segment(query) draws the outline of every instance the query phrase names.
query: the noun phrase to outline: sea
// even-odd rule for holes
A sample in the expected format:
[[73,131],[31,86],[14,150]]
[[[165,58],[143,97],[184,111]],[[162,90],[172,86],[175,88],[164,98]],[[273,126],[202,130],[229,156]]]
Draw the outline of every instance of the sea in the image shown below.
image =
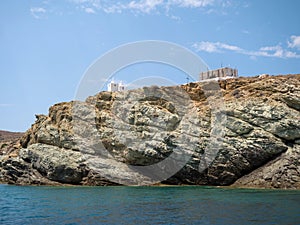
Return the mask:
[[70,225],[81,224],[182,224],[219,224],[223,225],[242,224],[276,224],[295,225],[300,224],[300,191],[280,190],[237,189],[194,186],[175,186],[131,187],[120,186],[112,187],[78,187],[22,186],[0,185],[0,224],[66,224]]

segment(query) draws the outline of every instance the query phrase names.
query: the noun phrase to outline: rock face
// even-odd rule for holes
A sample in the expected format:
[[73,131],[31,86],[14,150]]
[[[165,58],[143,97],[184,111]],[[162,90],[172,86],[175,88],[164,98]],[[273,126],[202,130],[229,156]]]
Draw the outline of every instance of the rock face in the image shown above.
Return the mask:
[[300,188],[300,75],[287,75],[285,76],[274,76],[231,79],[193,83],[174,87],[158,87],[154,86],[122,92],[102,92],[81,102],[76,101],[56,104],[49,109],[49,115],[36,115],[37,120],[21,139],[20,146],[13,155],[3,154],[0,159],[0,181],[15,184],[47,184],[56,185],[67,184],[90,185],[147,185],[159,183],[174,184],[211,185],[231,185],[239,187]]
[[16,155],[16,151],[19,149],[20,145],[19,141],[18,141],[24,134],[25,133],[17,132],[11,132],[0,130],[0,156],[3,155]]

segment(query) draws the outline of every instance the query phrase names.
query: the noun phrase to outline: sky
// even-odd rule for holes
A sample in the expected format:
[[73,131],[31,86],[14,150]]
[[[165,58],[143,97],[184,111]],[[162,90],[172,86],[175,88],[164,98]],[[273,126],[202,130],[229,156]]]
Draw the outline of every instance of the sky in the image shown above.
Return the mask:
[[[30,1],[4,0],[0,3],[0,59],[1,65],[0,130],[21,131],[26,131],[35,120],[35,114],[47,114],[50,106],[58,102],[71,101],[74,97],[79,84],[86,71],[93,62],[110,50],[129,43],[148,40],[159,40],[173,43],[182,46],[200,57],[207,65],[211,69],[227,66],[238,68],[240,76],[253,76],[266,73],[271,75],[300,73],[300,16],[299,12],[300,1],[296,0],[140,0],[126,0],[122,1],[108,0],[60,0]],[[140,76],[162,76],[174,83],[186,83],[186,75],[166,66],[159,66],[149,63],[145,63],[126,68],[119,73],[119,78],[128,83]]]

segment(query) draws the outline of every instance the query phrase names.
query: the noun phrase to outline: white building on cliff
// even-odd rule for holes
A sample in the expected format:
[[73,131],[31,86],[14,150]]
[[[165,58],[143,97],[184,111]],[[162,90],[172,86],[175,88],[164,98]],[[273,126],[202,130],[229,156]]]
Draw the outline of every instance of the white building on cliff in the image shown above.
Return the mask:
[[125,89],[125,85],[120,81],[121,82],[116,82],[113,80],[109,83],[108,83],[107,87],[108,91],[112,92],[119,91],[124,91]]
[[236,69],[231,68],[227,67],[222,67],[224,68],[215,69],[217,70],[212,70],[200,73],[200,80],[203,80],[217,78],[233,77],[237,77],[238,75],[238,70]]

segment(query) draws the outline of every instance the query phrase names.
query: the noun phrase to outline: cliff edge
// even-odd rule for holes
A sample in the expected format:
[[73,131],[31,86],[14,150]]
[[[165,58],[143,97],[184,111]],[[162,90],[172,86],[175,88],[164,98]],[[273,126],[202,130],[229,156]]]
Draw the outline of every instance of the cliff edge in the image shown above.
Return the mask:
[[4,183],[28,185],[115,185],[119,184],[130,185],[148,185],[160,183],[171,184],[210,185],[242,187],[300,189],[300,74],[279,76],[235,78],[216,81],[200,82],[171,87],[158,87],[154,86],[121,92],[102,92],[87,98],[85,102],[76,101],[60,103],[50,107],[48,115],[36,115],[36,121],[9,153],[2,151],[0,157],[0,181]]

